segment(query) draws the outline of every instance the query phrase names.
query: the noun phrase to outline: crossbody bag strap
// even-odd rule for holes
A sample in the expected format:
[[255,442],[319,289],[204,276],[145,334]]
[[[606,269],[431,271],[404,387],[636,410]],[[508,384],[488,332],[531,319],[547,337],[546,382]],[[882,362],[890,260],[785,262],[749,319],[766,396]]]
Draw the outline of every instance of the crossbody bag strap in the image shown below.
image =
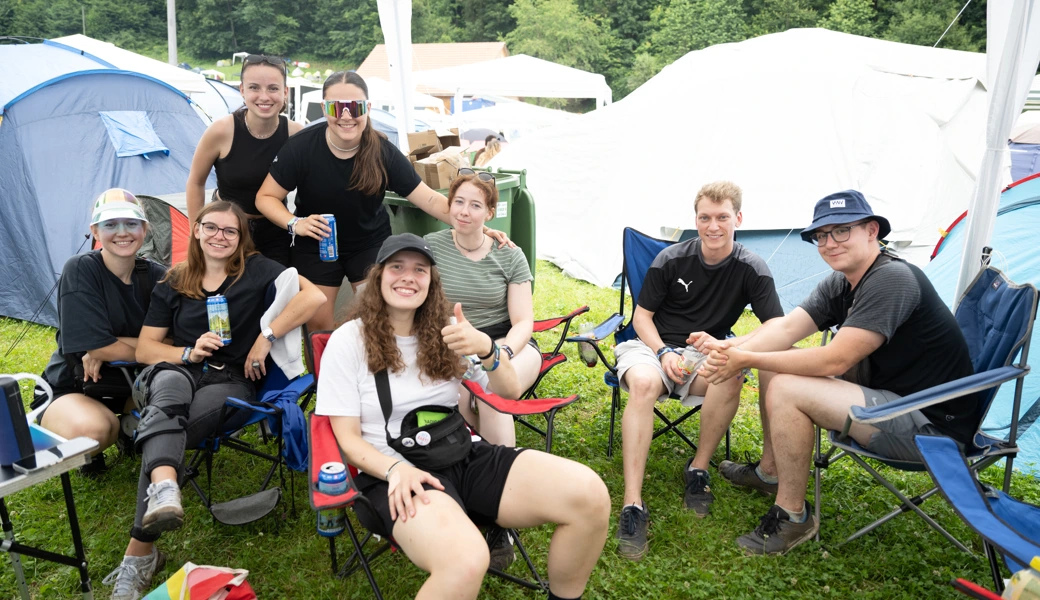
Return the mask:
[[384,416],[384,427],[388,443],[393,441],[388,429],[388,424],[392,411],[392,399],[387,371],[384,369],[374,375],[379,402]]
[[135,270],[139,278],[138,299],[146,315],[149,308],[153,284],[151,276],[149,263],[148,259],[138,258],[135,261]]

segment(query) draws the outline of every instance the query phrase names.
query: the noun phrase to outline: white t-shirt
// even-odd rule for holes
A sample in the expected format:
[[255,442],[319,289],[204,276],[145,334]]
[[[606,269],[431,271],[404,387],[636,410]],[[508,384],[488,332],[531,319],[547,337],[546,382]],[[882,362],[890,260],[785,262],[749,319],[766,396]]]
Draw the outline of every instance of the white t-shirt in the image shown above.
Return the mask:
[[[384,454],[402,460],[406,459],[387,445],[384,419],[377,392],[374,375],[369,372],[360,320],[353,320],[343,325],[332,334],[322,356],[315,413],[319,415],[360,417],[362,438]],[[401,421],[409,411],[424,405],[457,406],[462,382],[458,379],[428,382],[421,379],[417,359],[418,342],[416,338],[396,336],[396,341],[406,368],[401,373],[388,372],[393,407],[388,426],[391,436],[396,439],[400,434]],[[476,368],[473,380],[486,388],[488,379],[485,372]]]

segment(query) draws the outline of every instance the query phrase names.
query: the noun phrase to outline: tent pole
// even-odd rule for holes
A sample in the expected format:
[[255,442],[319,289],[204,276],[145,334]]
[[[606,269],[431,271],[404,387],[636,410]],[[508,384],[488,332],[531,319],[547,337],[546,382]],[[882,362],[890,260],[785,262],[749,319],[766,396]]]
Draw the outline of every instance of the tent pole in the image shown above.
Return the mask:
[[[176,0],[167,0],[168,41],[168,63],[171,65],[177,65],[178,62],[177,57],[176,11],[175,4]],[[85,22],[84,29],[85,31]]]

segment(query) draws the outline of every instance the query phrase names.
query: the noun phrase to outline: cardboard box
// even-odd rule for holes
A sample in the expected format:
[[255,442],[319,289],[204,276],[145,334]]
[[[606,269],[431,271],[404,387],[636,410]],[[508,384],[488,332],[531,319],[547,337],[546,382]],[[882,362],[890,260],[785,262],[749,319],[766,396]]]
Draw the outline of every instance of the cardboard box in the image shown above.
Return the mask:
[[414,164],[416,171],[424,182],[433,189],[446,189],[457,175],[459,169],[469,165],[462,147],[455,146],[447,148],[428,157],[418,160]]
[[427,158],[431,155],[451,147],[461,146],[461,140],[457,127],[446,131],[438,130],[430,130],[408,134],[408,142],[410,150],[409,161],[414,162]]

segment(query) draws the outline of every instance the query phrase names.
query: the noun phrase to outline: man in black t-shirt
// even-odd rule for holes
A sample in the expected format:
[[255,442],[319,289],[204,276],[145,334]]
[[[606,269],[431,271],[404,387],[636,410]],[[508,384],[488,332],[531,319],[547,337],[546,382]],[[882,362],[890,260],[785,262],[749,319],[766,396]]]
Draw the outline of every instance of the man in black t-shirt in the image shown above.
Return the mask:
[[686,338],[695,332],[698,341],[691,343],[698,350],[716,339],[724,339],[749,303],[762,323],[784,314],[771,275],[764,260],[734,241],[734,233],[741,221],[741,189],[734,184],[722,180],[702,187],[694,202],[699,238],[670,246],[657,256],[645,276],[631,322],[639,338],[622,343],[616,349],[618,377],[622,388],[630,394],[622,419],[622,445],[625,485],[624,502],[619,521],[619,552],[628,559],[640,560],[647,550],[648,511],[641,495],[646,462],[653,433],[655,403],[674,394],[689,404],[703,400],[700,422],[699,451],[685,464],[685,506],[701,517],[708,515],[713,501],[708,472],[709,461],[736,412],[743,379],[737,375],[717,386],[710,386],[697,374],[685,375],[681,369]]
[[[920,269],[881,251],[878,242],[892,229],[885,218],[875,215],[861,193],[850,189],[827,196],[817,203],[813,222],[801,233],[803,239],[817,245],[821,256],[834,270],[799,307],[783,318],[762,326],[742,344],[714,343],[707,366],[701,371],[709,381],[725,383],[732,374],[746,367],[757,367],[766,401],[763,413],[764,451],[760,464],[741,465],[724,461],[718,469],[732,483],[776,494],[776,502],[756,530],[736,540],[750,554],[783,553],[814,536],[819,526],[805,497],[815,424],[830,430],[842,429],[851,406],[876,406],[974,373],[968,349],[957,322]],[[977,393],[873,425],[853,424],[850,436],[870,451],[896,459],[919,460],[912,438],[918,433],[947,435],[962,443],[969,443],[978,427]],[[827,346],[791,350],[791,345],[813,333],[837,326],[841,329]]]

